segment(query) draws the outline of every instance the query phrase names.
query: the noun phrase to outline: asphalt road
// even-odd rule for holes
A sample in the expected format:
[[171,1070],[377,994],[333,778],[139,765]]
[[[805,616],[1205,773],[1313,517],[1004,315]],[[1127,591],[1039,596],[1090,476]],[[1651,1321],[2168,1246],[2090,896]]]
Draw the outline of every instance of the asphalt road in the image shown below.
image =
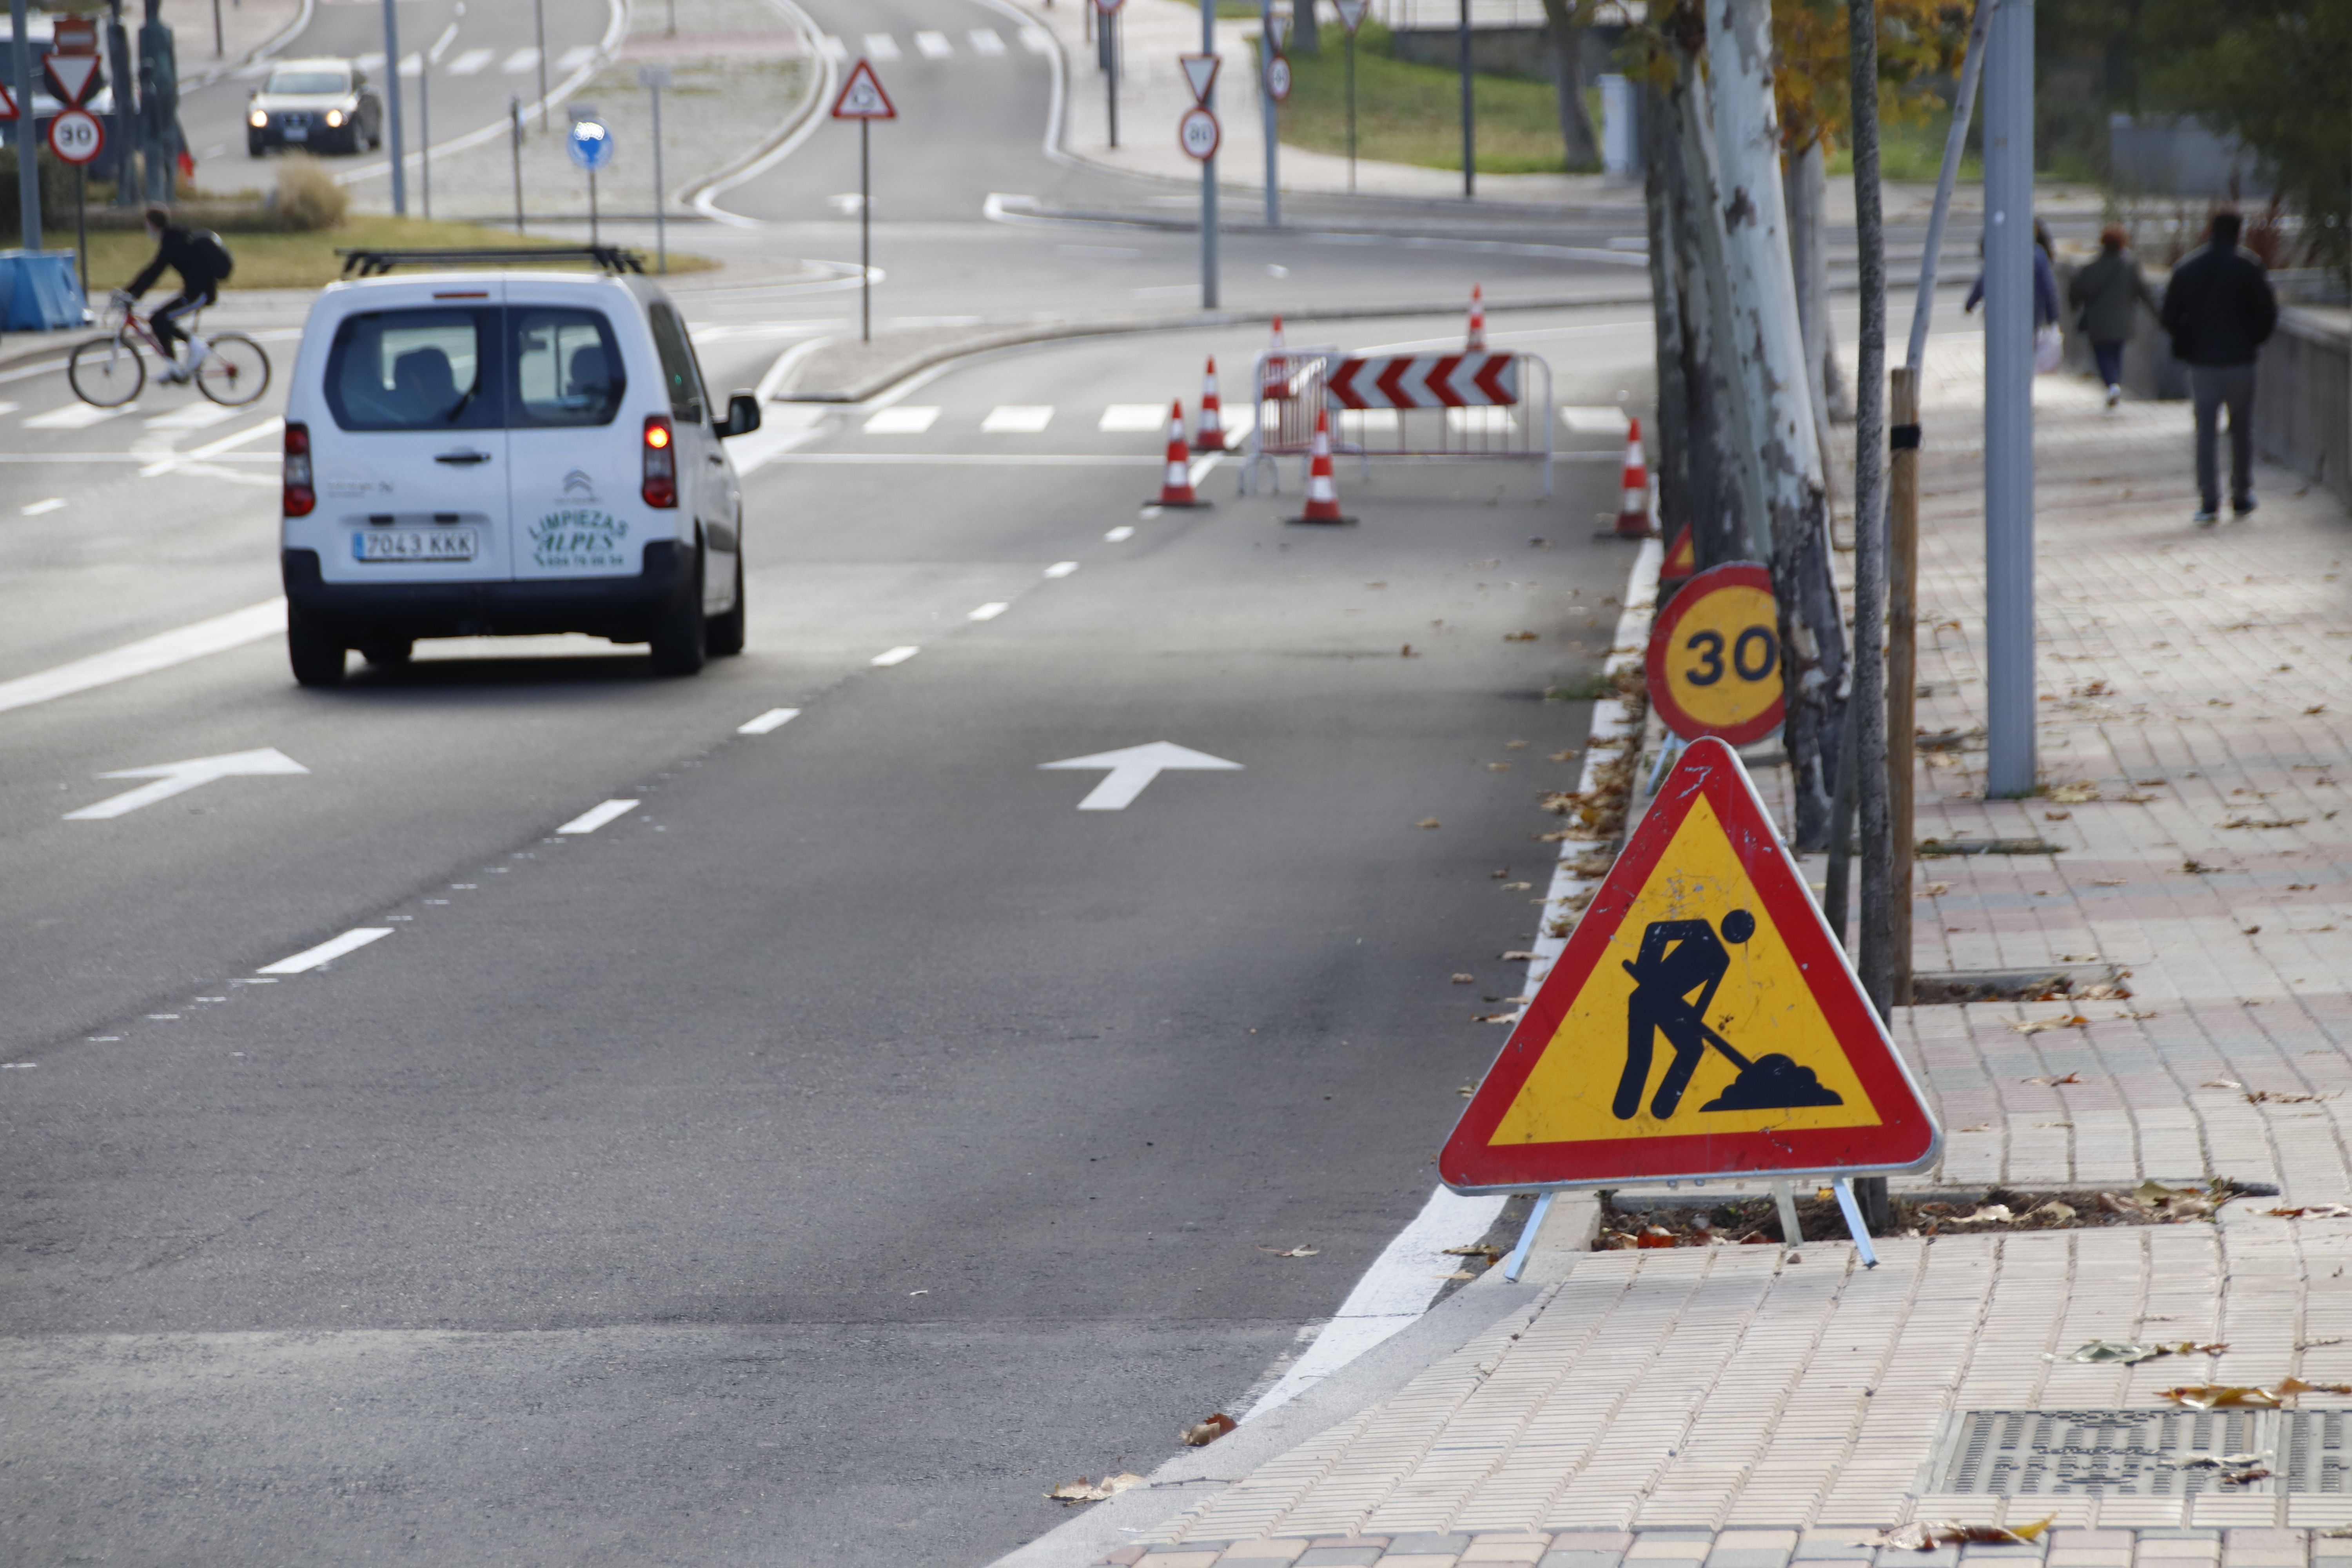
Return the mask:
[[[0,1163],[13,1194],[0,1251],[1,1557],[24,1563],[168,1561],[973,1563],[1052,1527],[1046,1485],[1156,1461],[1184,1421],[1244,1403],[1423,1202],[1433,1152],[1496,1037],[1469,1016],[1512,994],[1550,851],[1533,795],[1571,780],[1586,709],[1539,694],[1598,665],[1628,555],[1591,535],[1617,479],[1607,439],[1574,439],[1549,503],[1526,469],[1386,467],[1342,479],[1357,528],[1285,528],[1296,495],[1238,500],[1216,472],[1213,510],[1142,517],[1158,442],[1095,428],[1108,404],[1153,403],[1250,338],[1203,333],[1071,344],[959,366],[898,404],[939,412],[921,433],[866,435],[864,410],[839,412],[749,479],[751,651],[679,683],[602,644],[430,645],[410,670],[301,692],[269,639],[13,711],[0,813],[7,1062],[0,1085]],[[149,478],[131,464],[0,462],[0,681],[268,596],[273,517],[264,441]],[[96,773],[271,746],[309,772],[223,781],[107,821],[64,816],[136,784]],[[1609,403],[1642,366],[1641,327],[1546,321],[1571,402]],[[1102,775],[1040,764],[1165,740],[1243,766],[1162,774],[1121,812],[1077,809]],[[262,984],[261,966],[354,927],[394,932],[324,968]],[[43,437],[57,451],[126,451],[141,414]],[[592,835],[551,830],[607,798],[643,804]],[[992,409],[1052,405],[1042,432],[983,432]],[[52,376],[5,387],[29,415],[60,395]],[[1379,323],[1392,342],[1453,331],[1438,320]],[[777,706],[801,713],[767,734],[736,729]]]

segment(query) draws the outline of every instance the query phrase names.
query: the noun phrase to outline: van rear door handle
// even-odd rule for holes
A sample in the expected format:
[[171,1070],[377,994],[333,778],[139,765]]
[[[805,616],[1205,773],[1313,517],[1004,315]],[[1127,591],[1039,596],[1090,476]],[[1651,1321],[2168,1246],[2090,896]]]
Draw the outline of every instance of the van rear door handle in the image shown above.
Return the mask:
[[436,455],[435,460],[439,463],[457,466],[469,466],[490,461],[491,454],[484,451],[461,450]]

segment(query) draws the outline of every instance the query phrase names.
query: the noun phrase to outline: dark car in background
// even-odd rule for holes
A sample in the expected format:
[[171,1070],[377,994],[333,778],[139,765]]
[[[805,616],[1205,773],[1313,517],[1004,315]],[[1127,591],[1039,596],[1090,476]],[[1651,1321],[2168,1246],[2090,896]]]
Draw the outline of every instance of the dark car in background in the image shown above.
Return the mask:
[[380,145],[382,135],[383,105],[362,70],[347,58],[316,58],[278,62],[248,103],[247,140],[249,156],[258,157],[273,148],[353,153]]

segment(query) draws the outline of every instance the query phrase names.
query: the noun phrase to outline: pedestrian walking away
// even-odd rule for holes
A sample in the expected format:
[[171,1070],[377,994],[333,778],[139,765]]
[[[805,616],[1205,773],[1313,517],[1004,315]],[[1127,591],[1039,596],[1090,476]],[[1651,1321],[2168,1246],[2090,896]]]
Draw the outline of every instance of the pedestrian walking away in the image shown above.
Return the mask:
[[2201,506],[2193,520],[2200,527],[2218,521],[2220,503],[2217,444],[2220,412],[2227,407],[2231,439],[2231,497],[2233,514],[2241,519],[2256,509],[2252,485],[2252,417],[2256,355],[2277,324],[2277,300],[2259,259],[2238,246],[2242,222],[2236,212],[2221,211],[2211,217],[2209,244],[2175,268],[2159,313],[2176,357],[2189,366],[2195,420],[2195,462]]
[[218,286],[229,277],[235,263],[218,235],[172,225],[167,207],[153,205],[145,211],[146,227],[158,247],[153,258],[116,297],[130,305],[156,282],[166,267],[177,272],[181,281],[180,292],[150,314],[149,322],[160,344],[173,361],[160,375],[167,384],[185,381],[204,356],[204,345],[196,344],[184,365],[180,361],[180,344],[188,340],[180,320],[216,301]]
[[[2057,326],[2062,313],[2052,260],[2047,227],[2036,222],[2036,243],[2032,253],[2033,267],[2033,305],[2036,342],[2036,374],[2045,374],[2056,368],[2058,350],[2063,346],[2057,340]],[[1985,293],[1985,278],[1981,268],[1964,302],[1964,313],[1972,314]],[[1984,248],[1980,239],[1979,256]]]
[[2068,287],[2068,301],[2080,310],[2079,325],[2092,350],[2110,408],[2120,403],[2123,354],[2134,323],[2134,306],[2144,303],[2153,315],[2161,316],[2161,300],[2146,280],[2137,261],[2127,247],[2127,237],[2120,226],[2109,225],[2100,232],[2101,255],[2080,269]]

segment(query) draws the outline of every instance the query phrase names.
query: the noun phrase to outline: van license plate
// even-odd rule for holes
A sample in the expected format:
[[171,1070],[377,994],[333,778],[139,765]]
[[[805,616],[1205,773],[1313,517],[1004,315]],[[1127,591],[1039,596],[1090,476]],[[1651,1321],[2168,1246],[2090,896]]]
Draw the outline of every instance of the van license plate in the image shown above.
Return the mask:
[[289,141],[307,141],[310,127],[304,123],[287,123],[282,128],[284,138]]
[[353,559],[362,562],[464,562],[475,559],[479,543],[477,529],[436,527],[428,529],[374,529],[353,531]]

